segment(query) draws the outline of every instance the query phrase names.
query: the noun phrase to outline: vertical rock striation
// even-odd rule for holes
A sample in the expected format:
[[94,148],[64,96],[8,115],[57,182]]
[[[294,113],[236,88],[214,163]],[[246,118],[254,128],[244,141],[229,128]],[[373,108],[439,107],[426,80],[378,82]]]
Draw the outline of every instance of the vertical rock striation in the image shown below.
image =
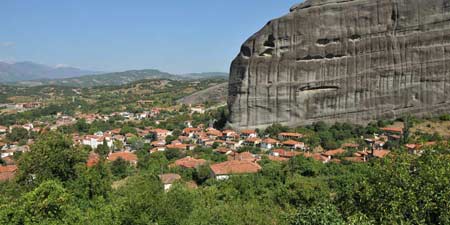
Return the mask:
[[275,122],[290,126],[308,124],[316,121],[365,123],[373,119],[398,117],[404,114],[423,115],[431,115],[446,112],[450,109],[450,85],[448,81],[450,70],[450,0],[308,0],[292,7],[289,14],[269,22],[265,27],[246,41],[242,46],[239,54],[232,64],[230,78],[228,103],[231,114],[230,121],[232,125],[239,128],[250,127],[265,127]]

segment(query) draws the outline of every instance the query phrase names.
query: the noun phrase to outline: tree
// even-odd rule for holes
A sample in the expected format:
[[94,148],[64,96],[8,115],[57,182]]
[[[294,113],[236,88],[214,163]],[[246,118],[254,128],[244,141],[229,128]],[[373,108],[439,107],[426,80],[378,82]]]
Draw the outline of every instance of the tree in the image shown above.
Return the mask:
[[345,225],[344,221],[334,205],[329,202],[321,202],[310,207],[300,207],[296,213],[292,217],[289,223],[291,225]]
[[119,157],[118,159],[112,162],[111,167],[111,171],[114,176],[120,178],[118,179],[122,179],[128,176],[128,170],[130,166],[129,162],[128,162],[122,158]]
[[78,166],[78,178],[72,181],[68,185],[74,194],[77,199],[84,199],[91,200],[95,198],[100,197],[107,199],[110,194],[112,181],[111,172],[104,160],[100,160],[94,167]]
[[59,133],[51,132],[45,135],[40,137],[34,145],[32,145],[30,152],[24,153],[19,162],[18,182],[25,183],[39,184],[46,180],[52,179],[59,180],[63,182],[76,178],[77,175],[76,170],[76,165],[86,163],[87,153],[83,151],[80,148],[74,147],[70,138]]
[[109,148],[106,140],[107,139],[103,140],[103,144],[102,144],[98,146],[97,145],[97,149],[95,149],[95,152],[99,154],[101,157],[106,158],[110,152],[110,148]]
[[164,152],[166,157],[169,161],[173,159],[177,159],[181,158],[183,154],[182,153],[179,149],[168,149]]
[[21,140],[27,141],[29,137],[29,135],[28,131],[24,128],[20,127],[16,127],[11,130],[11,132],[6,134],[6,137],[9,141],[14,142],[23,141]]
[[44,182],[34,190],[24,195],[19,201],[14,204],[11,204],[9,208],[1,210],[0,215],[0,222],[3,224],[47,224],[51,225],[66,224],[76,224],[81,214],[79,210],[73,206],[73,196],[57,181],[49,180]]
[[268,127],[264,130],[264,134],[269,135],[269,136],[274,138],[278,136],[279,133],[283,132],[287,132],[289,129],[289,128],[278,123],[276,123]]

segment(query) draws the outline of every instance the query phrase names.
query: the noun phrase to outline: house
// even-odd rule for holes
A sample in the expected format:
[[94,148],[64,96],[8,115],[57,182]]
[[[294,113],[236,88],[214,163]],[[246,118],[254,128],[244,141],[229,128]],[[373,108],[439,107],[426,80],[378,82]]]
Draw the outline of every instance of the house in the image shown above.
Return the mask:
[[436,145],[436,142],[427,142],[423,144],[406,144],[405,146],[407,149],[409,154],[413,154],[418,155],[422,154],[424,150],[422,149],[425,147]]
[[300,142],[292,140],[288,140],[283,142],[282,141],[282,145],[287,148],[294,150],[296,149],[300,149],[304,150],[305,148],[305,144],[302,142]]
[[199,167],[200,166],[205,164],[206,162],[206,160],[202,159],[196,159],[189,156],[182,159],[177,160],[170,166],[177,166],[190,169],[194,169]]
[[247,146],[255,147],[259,146],[262,140],[260,138],[254,137],[249,137],[251,138],[247,138],[244,142],[244,145]]
[[203,114],[207,111],[206,110],[203,106],[199,105],[195,106],[190,108],[191,112],[192,113],[196,113]]
[[389,140],[399,140],[403,134],[403,130],[402,128],[392,127],[386,127],[379,130],[381,130],[388,136]]
[[277,150],[273,150],[271,154],[272,156],[277,157],[288,158],[292,158],[301,154],[300,152],[290,151],[283,149],[275,149]]
[[319,153],[312,153],[308,152],[303,155],[306,158],[311,158],[317,161],[319,161],[323,163],[327,163],[330,162],[330,159],[327,157]]
[[0,151],[1,157],[1,158],[10,157],[8,156],[13,156],[16,151],[17,150],[11,149],[8,149]]
[[117,160],[120,158],[121,158],[126,161],[133,165],[136,165],[138,160],[137,156],[133,153],[129,152],[116,152],[114,153],[110,153],[108,157],[108,161],[112,162]]
[[235,150],[241,146],[241,140],[240,142],[230,141],[226,141],[225,144],[226,147],[231,149],[234,150]]
[[389,153],[390,155],[390,151],[388,150],[378,150],[374,149],[372,152],[372,155],[377,158],[383,158],[387,156]]
[[222,131],[223,136],[225,140],[230,141],[239,139],[239,133],[238,135],[235,131],[231,130],[226,130]]
[[220,147],[216,149],[215,148],[215,152],[222,154],[228,155],[232,153],[233,151],[230,149],[224,147]]
[[280,132],[278,136],[280,140],[293,139],[299,139],[303,137],[303,135],[299,133],[286,132],[282,132],[281,134]]
[[199,128],[195,128],[190,127],[183,129],[182,134],[189,137],[189,138],[193,138],[194,136],[195,135],[200,132],[203,131]]
[[210,167],[212,172],[213,177],[218,180],[224,180],[228,179],[231,175],[246,174],[258,173],[261,169],[261,167],[256,163],[247,161],[231,160],[233,161],[228,161],[211,165]]
[[185,150],[189,150],[191,149],[187,149],[191,146],[187,144],[175,143],[173,144],[166,145],[166,149],[176,149],[184,151]]
[[2,182],[10,180],[14,178],[17,170],[17,166],[15,165],[8,165],[6,166],[0,166],[0,181]]
[[280,142],[278,140],[270,138],[266,138],[262,140],[261,144],[261,148],[265,149],[270,150],[276,147],[278,147],[278,146]]
[[150,130],[150,133],[154,134],[157,138],[157,139],[161,140],[166,138],[168,136],[172,135],[172,132],[164,129],[152,129],[154,130]]
[[163,174],[159,175],[159,177],[164,186],[164,191],[169,191],[172,185],[176,182],[180,180],[181,180],[181,176],[177,174],[171,173],[167,173],[169,174]]
[[111,137],[104,137],[102,132],[100,136],[98,132],[97,135],[87,135],[83,138],[82,143],[84,145],[90,146],[93,149],[97,149],[99,145],[101,145],[106,141],[107,146],[110,148],[114,147],[113,146],[113,141]]
[[214,140],[218,138],[221,138],[223,136],[222,132],[213,128],[208,128],[207,130],[207,134],[209,138]]
[[323,153],[323,155],[329,159],[330,161],[333,157],[334,158],[339,155],[345,154],[347,151],[343,149],[337,149],[333,150],[330,150]]
[[268,158],[269,160],[278,162],[282,162],[289,161],[289,158],[280,157],[272,156],[274,155],[269,155]]
[[258,135],[256,131],[254,130],[250,130],[246,129],[248,130],[242,130],[240,134],[241,138],[245,139],[250,138],[254,138],[258,137]]
[[8,132],[8,127],[4,126],[0,126],[0,134],[3,134]]
[[244,152],[240,153],[234,152],[228,155],[228,161],[238,160],[239,161],[244,161],[255,162],[259,160],[260,159],[253,154],[249,152]]

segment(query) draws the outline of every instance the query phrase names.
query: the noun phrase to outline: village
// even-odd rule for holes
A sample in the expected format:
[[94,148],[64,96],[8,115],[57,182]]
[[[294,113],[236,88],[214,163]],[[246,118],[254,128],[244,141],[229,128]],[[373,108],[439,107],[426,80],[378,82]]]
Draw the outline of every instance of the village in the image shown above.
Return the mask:
[[[374,159],[381,159],[387,157],[391,154],[391,150],[386,147],[386,143],[399,141],[405,133],[402,127],[383,127],[371,136],[361,137],[351,142],[341,144],[339,148],[333,149],[313,148],[303,141],[306,137],[305,134],[287,131],[269,135],[257,130],[249,130],[217,129],[213,127],[213,123],[206,124],[202,123],[196,124],[191,120],[185,120],[181,126],[182,130],[176,129],[172,130],[161,128],[141,126],[100,130],[90,133],[70,132],[66,133],[72,138],[73,145],[88,148],[91,152],[86,164],[91,167],[97,164],[100,157],[96,150],[100,147],[107,146],[108,151],[107,160],[111,162],[121,159],[135,167],[138,163],[137,148],[144,148],[149,154],[173,152],[177,152],[178,157],[171,159],[170,168],[175,167],[189,169],[196,169],[200,166],[207,166],[210,171],[210,177],[219,180],[225,180],[234,175],[257,173],[261,170],[260,160],[268,160],[283,163],[294,157],[306,157],[321,163],[364,163]],[[6,126],[0,125],[0,141],[1,157],[3,164],[0,168],[0,180],[5,181],[13,179],[17,168],[17,156],[24,152],[30,151],[36,137],[45,133],[59,130],[64,132],[65,127],[75,126],[79,120],[87,124],[91,124],[97,121],[107,122],[113,118],[121,118],[122,122],[133,122],[137,124],[144,120],[150,120],[159,125],[160,113],[166,111],[177,112],[180,107],[169,108],[155,108],[141,113],[121,112],[115,112],[108,115],[98,114],[86,114],[78,113],[73,116],[69,116],[62,113],[55,114],[53,123],[35,121],[29,123]],[[402,147],[411,154],[420,155],[423,147],[433,145],[437,142],[407,143]],[[170,173],[170,169],[164,173],[160,173],[161,180],[167,190],[173,182],[181,180],[180,174]],[[221,159],[215,161],[199,158],[193,153],[197,149],[211,149],[213,154]],[[205,114],[207,110],[201,105],[189,106],[189,111],[180,113],[186,113],[192,116]],[[13,136],[21,136],[29,138],[25,140]]]

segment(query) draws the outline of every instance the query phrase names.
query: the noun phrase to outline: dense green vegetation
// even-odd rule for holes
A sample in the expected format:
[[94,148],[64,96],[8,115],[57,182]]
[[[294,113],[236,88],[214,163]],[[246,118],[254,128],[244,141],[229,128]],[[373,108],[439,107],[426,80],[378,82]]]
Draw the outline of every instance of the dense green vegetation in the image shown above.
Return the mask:
[[[450,146],[443,143],[419,156],[408,155],[401,149],[396,150],[394,156],[364,164],[325,164],[298,156],[285,163],[275,162],[263,159],[260,163],[264,169],[259,174],[236,176],[221,182],[211,179],[209,169],[206,165],[195,170],[185,170],[167,167],[173,160],[186,155],[167,152],[150,154],[145,151],[138,151],[139,161],[136,169],[121,161],[106,163],[103,157],[97,166],[90,168],[86,167],[87,150],[73,146],[70,140],[59,133],[50,133],[38,139],[31,152],[24,153],[19,161],[19,173],[16,180],[0,185],[0,224],[171,224],[302,224],[450,224],[450,181],[448,175],[450,171]],[[195,180],[200,185],[198,189],[192,189],[180,182],[166,194],[157,176],[162,172],[176,172],[182,175],[184,181]],[[199,148],[189,154],[215,161],[223,161],[210,150]]]

